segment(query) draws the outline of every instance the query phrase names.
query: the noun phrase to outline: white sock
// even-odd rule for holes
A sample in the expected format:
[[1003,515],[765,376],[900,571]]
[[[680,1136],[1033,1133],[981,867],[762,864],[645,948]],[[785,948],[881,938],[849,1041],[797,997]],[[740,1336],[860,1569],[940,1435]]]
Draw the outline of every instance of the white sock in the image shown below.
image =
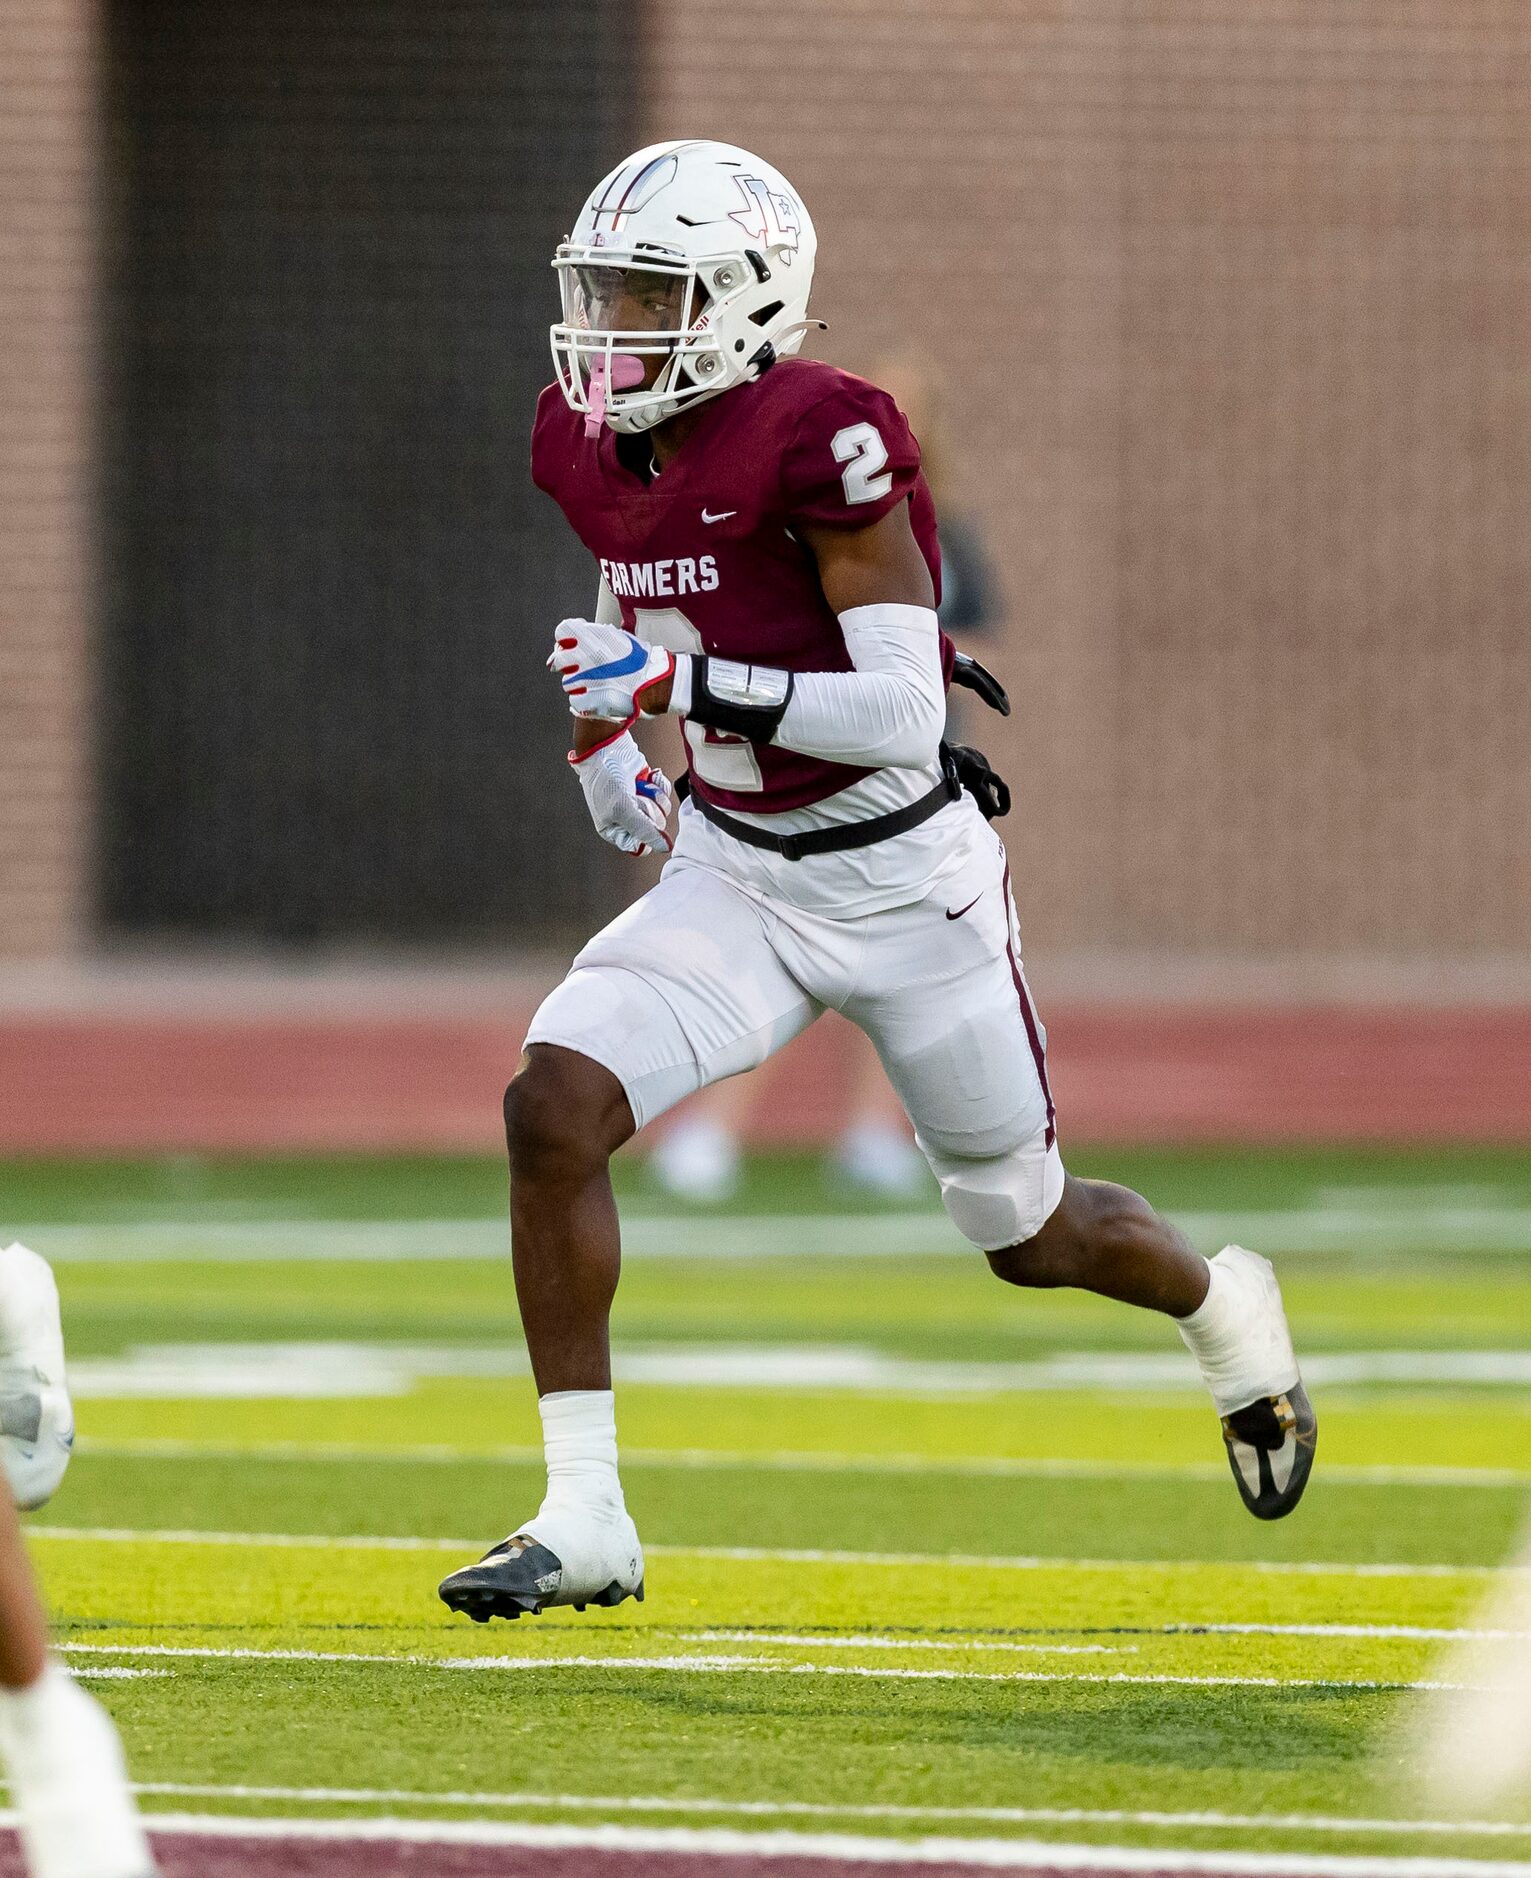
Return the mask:
[[129,1788],[120,1743],[108,1713],[57,1663],[50,1661],[36,1682],[23,1690],[0,1689],[0,1750],[9,1773],[29,1869],[40,1878],[147,1878],[153,1864]]
[[1263,1396],[1280,1394],[1295,1384],[1297,1369],[1274,1275],[1267,1261],[1232,1245],[1208,1262],[1210,1281],[1207,1297],[1194,1313],[1176,1321],[1182,1338],[1194,1355],[1220,1414],[1228,1414]]
[[542,1396],[539,1401],[548,1477],[547,1490],[541,1512],[573,1507],[609,1514],[626,1510],[619,1475],[613,1391],[562,1391]]

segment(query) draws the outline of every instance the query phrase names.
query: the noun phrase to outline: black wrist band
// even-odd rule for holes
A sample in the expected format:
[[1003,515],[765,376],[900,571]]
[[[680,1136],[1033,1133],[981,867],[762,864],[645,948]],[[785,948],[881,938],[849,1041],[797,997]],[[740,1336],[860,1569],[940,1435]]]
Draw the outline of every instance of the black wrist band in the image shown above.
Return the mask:
[[692,656],[692,687],[688,721],[759,743],[770,743],[779,728],[793,694],[794,674],[777,668],[750,665],[699,654]]

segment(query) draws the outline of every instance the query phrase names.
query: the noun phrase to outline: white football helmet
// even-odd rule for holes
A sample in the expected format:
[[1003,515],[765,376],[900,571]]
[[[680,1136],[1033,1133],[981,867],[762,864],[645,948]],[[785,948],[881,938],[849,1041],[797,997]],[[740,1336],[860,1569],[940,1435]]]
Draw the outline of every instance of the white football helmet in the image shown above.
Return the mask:
[[620,432],[639,432],[760,373],[803,343],[816,251],[814,226],[800,197],[778,170],[742,149],[713,141],[679,140],[646,147],[612,171],[590,195],[569,238],[557,248],[553,265],[560,279],[563,319],[550,332],[559,385],[571,408],[586,415],[586,434],[598,434],[603,423]]

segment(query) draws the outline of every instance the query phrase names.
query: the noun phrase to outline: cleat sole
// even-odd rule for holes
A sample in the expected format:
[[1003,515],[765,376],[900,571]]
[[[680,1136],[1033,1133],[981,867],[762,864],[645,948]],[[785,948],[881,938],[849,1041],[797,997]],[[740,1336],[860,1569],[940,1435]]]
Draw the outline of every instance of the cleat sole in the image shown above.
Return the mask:
[[[438,1594],[449,1609],[483,1625],[496,1617],[512,1621],[541,1614],[548,1606],[550,1597],[556,1603],[557,1574],[562,1575],[557,1559],[543,1549],[528,1547],[515,1557],[502,1557],[500,1547],[475,1566],[449,1576],[439,1587]],[[631,1596],[643,1602],[644,1588],[642,1580],[630,1592],[615,1581],[580,1600],[568,1600],[581,1613],[589,1606],[612,1609]]]
[[[1267,1521],[1285,1518],[1298,1506],[1311,1475],[1316,1447],[1317,1420],[1305,1390],[1300,1382],[1284,1396],[1260,1400],[1223,1418],[1222,1426],[1229,1462],[1241,1499],[1252,1516]],[[1287,1459],[1285,1484],[1277,1484],[1274,1462]],[[1255,1480],[1249,1480],[1248,1469],[1253,1468]]]

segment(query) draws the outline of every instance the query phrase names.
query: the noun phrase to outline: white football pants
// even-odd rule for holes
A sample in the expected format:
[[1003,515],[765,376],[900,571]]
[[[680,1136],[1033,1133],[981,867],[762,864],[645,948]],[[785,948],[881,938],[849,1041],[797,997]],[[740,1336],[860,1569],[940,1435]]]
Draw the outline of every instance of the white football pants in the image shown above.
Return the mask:
[[694,1090],[760,1065],[829,1007],[841,1012],[869,1035],[914,1127],[955,1226],[985,1252],[1020,1243],[1034,1235],[1057,1205],[1064,1187],[1045,1064],[1045,1038],[1022,971],[1017,923],[1003,845],[983,823],[972,833],[967,861],[924,900],[863,916],[833,918],[769,898],[711,867],[672,859],[656,887],[593,938],[535,1016],[526,1041],[570,1048],[602,1064],[620,1080],[640,1129]]

